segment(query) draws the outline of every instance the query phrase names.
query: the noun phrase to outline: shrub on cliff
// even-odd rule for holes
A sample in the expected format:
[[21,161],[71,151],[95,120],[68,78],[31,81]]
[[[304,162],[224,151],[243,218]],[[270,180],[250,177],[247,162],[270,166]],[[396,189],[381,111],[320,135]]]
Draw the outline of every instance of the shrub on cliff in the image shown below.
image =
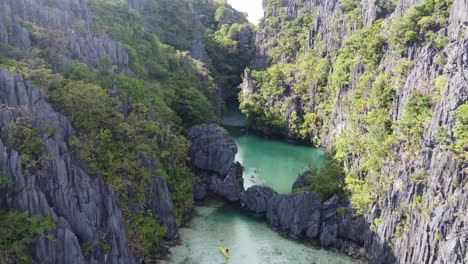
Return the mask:
[[343,192],[344,180],[345,173],[342,164],[335,159],[331,157],[326,157],[323,166],[319,168],[310,168],[310,173],[306,177],[306,181],[308,185],[295,190],[297,192],[309,191],[318,193],[320,196],[322,201],[325,201],[331,197],[335,194],[339,194]]
[[[39,216],[28,217],[27,213],[16,211],[6,212],[0,211],[0,263],[32,263],[32,259],[29,253],[29,246],[36,241],[36,238],[40,235],[42,235],[56,227],[50,215],[45,217]],[[48,235],[46,239],[54,239],[53,235]]]

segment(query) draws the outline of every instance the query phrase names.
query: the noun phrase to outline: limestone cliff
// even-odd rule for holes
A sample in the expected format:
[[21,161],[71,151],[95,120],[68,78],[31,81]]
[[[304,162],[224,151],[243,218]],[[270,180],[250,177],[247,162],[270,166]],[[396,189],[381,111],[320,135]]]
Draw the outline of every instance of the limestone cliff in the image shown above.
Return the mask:
[[[31,39],[37,32],[41,32],[41,28],[49,30],[54,30],[55,35],[45,36],[41,45],[45,48],[55,48],[59,51],[62,58],[67,60],[76,59],[81,61],[91,66],[98,66],[101,62],[101,58],[109,58],[113,64],[118,66],[122,72],[129,72],[128,64],[129,62],[128,54],[124,51],[122,45],[114,40],[105,35],[99,36],[94,36],[91,31],[90,27],[92,22],[90,18],[87,2],[82,0],[71,0],[49,1],[48,4],[38,0],[26,0],[16,1],[2,0],[0,3],[1,8],[0,19],[0,42],[7,43],[26,52],[31,46]],[[34,23],[37,27],[29,27],[25,20]]]
[[[3,135],[13,123],[28,117],[35,127],[46,126],[52,129],[52,133],[45,136],[45,144],[44,154],[47,158],[43,159],[38,169],[29,170],[8,138],[0,139],[0,170],[6,174],[13,184],[14,190],[1,197],[0,204],[2,210],[18,210],[25,211],[32,215],[42,215],[51,214],[56,226],[53,232],[55,239],[50,239],[43,235],[38,238],[33,249],[34,260],[40,263],[137,263],[138,259],[128,248],[123,218],[112,189],[104,184],[103,180],[99,177],[90,177],[82,163],[74,158],[66,142],[76,134],[69,121],[62,115],[53,111],[52,107],[45,101],[38,89],[24,82],[20,75],[11,75],[4,70],[0,70],[0,122]],[[106,245],[111,250],[105,250],[102,245]],[[88,247],[88,252],[83,251]]]
[[[249,115],[251,128],[271,131],[272,127],[284,136],[306,140],[335,153],[337,158],[343,161],[348,174],[346,181],[353,208],[360,211],[372,229],[362,242],[370,259],[375,263],[463,263],[468,261],[467,228],[466,224],[468,207],[466,146],[455,148],[463,140],[456,131],[464,124],[459,116],[468,100],[468,37],[466,29],[468,5],[465,0],[448,1],[434,10],[435,1],[336,1],[286,0],[282,1],[264,1],[265,19],[261,22],[257,35],[256,72],[245,75],[242,108]],[[424,27],[425,19],[438,16],[441,20]],[[425,109],[425,114],[416,114],[418,110]],[[427,102],[422,108],[421,98]],[[405,130],[405,124],[414,129]]]

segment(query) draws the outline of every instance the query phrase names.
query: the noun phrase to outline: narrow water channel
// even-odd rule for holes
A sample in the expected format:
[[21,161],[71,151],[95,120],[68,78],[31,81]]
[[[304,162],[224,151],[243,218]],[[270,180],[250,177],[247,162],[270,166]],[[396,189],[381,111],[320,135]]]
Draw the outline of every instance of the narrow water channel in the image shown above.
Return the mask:
[[[189,226],[180,230],[180,243],[172,249],[168,260],[162,263],[171,264],[218,264],[222,263],[241,264],[327,264],[345,264],[358,262],[340,253],[321,249],[282,237],[274,231],[264,222],[244,213],[237,207],[218,200],[209,200],[199,205],[195,210],[195,215]],[[245,120],[241,113],[236,108],[231,106],[223,118],[223,125],[234,138],[239,150],[236,159],[243,164],[245,169],[243,177],[246,189],[255,183],[269,186],[281,193],[289,193],[296,177],[309,166],[320,166],[323,159],[322,151],[308,147],[288,144],[282,141],[265,139],[247,133],[244,127]],[[231,259],[226,260],[219,250],[220,245],[230,249]]]

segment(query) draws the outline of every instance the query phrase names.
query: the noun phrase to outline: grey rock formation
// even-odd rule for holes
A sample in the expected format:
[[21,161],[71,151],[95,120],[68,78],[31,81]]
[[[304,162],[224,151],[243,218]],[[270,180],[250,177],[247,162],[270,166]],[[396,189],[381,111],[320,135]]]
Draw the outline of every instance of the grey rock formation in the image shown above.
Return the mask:
[[196,126],[189,129],[186,134],[187,138],[192,142],[189,152],[193,165],[199,169],[214,172],[223,176],[229,171],[234,161],[237,151],[237,147],[233,139],[223,130],[219,126],[213,124]]
[[177,236],[178,228],[176,221],[175,215],[173,211],[174,205],[171,199],[169,190],[165,181],[159,175],[153,175],[152,183],[148,191],[147,196],[147,200],[148,206],[152,211],[154,215],[158,216],[159,221],[166,229],[166,238],[170,240],[174,239]]
[[266,216],[269,224],[294,238],[299,238],[307,236],[310,238],[315,238],[319,232],[321,210],[322,204],[321,206],[320,197],[315,193],[306,192],[290,195],[275,195],[270,199]]
[[240,86],[242,90],[243,94],[243,96],[247,98],[248,97],[256,93],[258,89],[259,88],[255,85],[250,73],[250,69],[246,68],[244,72],[244,75],[243,82]]
[[293,184],[292,189],[292,191],[294,191],[300,188],[308,186],[309,184],[307,180],[307,176],[308,178],[311,174],[311,172],[310,171],[306,171],[297,178]]
[[205,64],[208,64],[209,62],[209,57],[207,53],[206,52],[205,46],[201,38],[202,37],[197,37],[193,42],[191,49],[191,55],[193,58],[202,62]]
[[[448,83],[441,90],[440,97],[433,103],[431,120],[424,125],[424,132],[420,142],[423,150],[409,158],[402,146],[392,147],[392,155],[395,159],[380,170],[380,179],[391,180],[378,202],[370,207],[359,221],[354,219],[333,214],[325,220],[323,212],[320,239],[324,245],[331,245],[352,254],[356,254],[356,249],[350,242],[364,245],[371,261],[375,263],[463,263],[468,261],[468,244],[467,213],[468,209],[467,176],[467,162],[456,158],[454,153],[446,150],[436,138],[437,131],[442,127],[446,128],[448,140],[454,141],[455,114],[460,106],[468,101],[468,4],[466,0],[454,0],[446,28],[441,28],[436,34],[447,37],[450,43],[440,51],[429,43],[418,43],[404,47],[403,57],[414,62],[414,66],[410,67],[398,88],[389,113],[392,123],[400,120],[414,90],[430,96],[435,94],[432,87],[439,76],[447,77]],[[336,51],[343,47],[343,42],[354,30],[353,25],[335,27],[343,23],[339,1],[289,0],[285,1],[263,1],[267,9],[266,15],[281,20],[279,13],[282,7],[289,20],[302,16],[299,6],[318,11],[310,29],[308,40],[297,52],[310,49],[317,40],[321,41],[324,47],[323,55],[331,61],[336,60]],[[364,65],[359,64],[350,69],[349,84],[340,86],[333,100],[337,102],[330,119],[324,126],[325,132],[317,136],[319,145],[326,149],[333,149],[336,138],[345,130],[356,126],[366,131],[366,125],[353,123],[344,99],[357,90],[359,78],[366,69]],[[389,22],[422,1],[419,0],[399,0],[394,10],[383,11],[376,7],[386,1],[361,0],[360,7],[364,24],[369,25],[379,18],[383,18]],[[278,26],[270,27],[268,23],[261,22],[257,36],[257,70],[270,66],[274,45],[268,45],[281,35],[282,20]],[[310,83],[307,96],[312,99],[301,102],[301,107],[294,111],[306,113],[314,112],[316,105],[317,83]],[[379,67],[386,70],[394,68],[400,58],[388,50],[382,50],[383,56]],[[363,165],[362,157],[349,151],[345,163],[348,170],[353,170]],[[296,96],[295,92],[276,97],[265,103],[266,107],[282,102],[292,102]],[[423,172],[424,179],[421,183],[412,179],[417,172]],[[291,58],[280,57],[275,63],[290,62]],[[418,208],[409,207],[417,200],[422,201]],[[355,234],[349,230],[359,230]],[[384,185],[381,181],[375,185]],[[371,225],[374,232],[369,231]]]
[[[61,54],[62,59],[68,60],[75,59],[94,67],[99,66],[101,59],[105,57],[110,59],[114,65],[118,66],[120,71],[126,73],[131,73],[128,66],[129,60],[128,55],[123,49],[122,45],[114,40],[105,35],[101,36],[96,36],[91,33],[90,26],[91,22],[86,0],[58,0],[54,3],[37,0],[19,0],[15,1],[5,0],[0,0],[0,43],[6,43],[25,51],[31,47],[31,37],[27,29],[21,26],[20,21],[28,21],[42,28],[61,31],[60,37],[53,42],[56,48]],[[53,48],[49,46],[45,48]]]
[[238,163],[232,165],[228,173],[225,177],[220,177],[219,175],[215,175],[211,176],[208,185],[210,190],[215,193],[223,197],[229,201],[233,202],[239,200],[239,196],[244,190],[242,183],[242,166]]
[[195,201],[199,201],[204,199],[208,194],[207,191],[207,187],[205,182],[201,179],[196,179],[193,185],[193,196]]
[[[127,245],[125,228],[122,215],[112,189],[104,184],[103,180],[98,176],[89,176],[81,164],[74,159],[67,146],[68,139],[75,134],[70,122],[62,115],[53,111],[52,107],[45,101],[39,90],[24,82],[20,75],[11,76],[8,72],[0,70],[0,123],[2,130],[8,128],[13,121],[22,117],[25,112],[32,113],[33,122],[37,125],[46,125],[54,128],[54,132],[45,139],[45,151],[48,157],[42,163],[39,169],[32,171],[24,170],[19,154],[8,141],[0,140],[0,171],[4,172],[14,184],[14,192],[10,193],[5,201],[0,202],[8,210],[16,210],[27,211],[30,215],[45,214],[51,214],[56,225],[56,229],[52,233],[58,240],[52,241],[43,236],[38,239],[33,247],[35,253],[34,258],[37,263],[137,263],[137,259],[130,251]],[[92,246],[86,257],[83,250],[84,246]],[[108,245],[111,250],[107,252],[101,248],[102,243]]]
[[143,12],[145,7],[146,7],[148,0],[127,0],[128,5],[132,8],[140,12]]
[[241,206],[249,211],[253,212],[257,215],[265,215],[267,211],[269,202],[272,197],[277,194],[274,190],[268,187],[262,186],[257,186],[257,185],[249,188],[244,192],[240,196],[240,200]]
[[196,126],[189,129],[186,134],[187,138],[192,142],[189,152],[193,164],[198,170],[199,179],[196,180],[193,187],[194,191],[194,200],[200,200],[205,198],[208,193],[214,193],[223,197],[229,201],[238,201],[240,193],[244,191],[242,180],[242,166],[238,163],[234,163],[235,156],[237,152],[237,147],[231,137],[216,124]]
[[253,186],[240,194],[240,202],[242,207],[248,211],[253,213],[257,216],[265,217],[268,222],[273,228],[286,235],[294,239],[303,239],[317,241],[322,247],[333,247],[339,249],[351,256],[356,258],[363,257],[361,250],[364,246],[365,240],[370,232],[369,226],[362,217],[356,218],[352,216],[352,210],[348,208],[349,204],[345,198],[341,198],[336,195],[331,198],[322,204],[318,195],[314,193],[308,192],[293,194],[278,194],[268,187],[262,186]]

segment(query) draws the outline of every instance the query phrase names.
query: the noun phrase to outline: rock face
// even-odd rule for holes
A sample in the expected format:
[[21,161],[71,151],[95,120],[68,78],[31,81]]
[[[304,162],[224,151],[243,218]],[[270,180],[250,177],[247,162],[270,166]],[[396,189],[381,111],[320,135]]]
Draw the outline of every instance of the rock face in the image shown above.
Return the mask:
[[[8,128],[12,122],[21,117],[25,112],[32,113],[34,125],[46,125],[52,127],[55,131],[45,140],[45,150],[48,158],[44,161],[40,168],[32,172],[24,169],[18,152],[12,147],[11,142],[0,139],[0,171],[5,172],[14,184],[14,192],[9,193],[4,200],[0,197],[0,203],[5,210],[17,210],[26,211],[33,215],[40,215],[51,214],[56,226],[52,233],[58,240],[52,241],[43,236],[39,237],[33,247],[34,259],[37,263],[137,263],[137,258],[128,250],[125,228],[122,215],[113,192],[109,187],[105,185],[101,178],[89,176],[81,164],[72,157],[67,145],[68,139],[75,134],[70,122],[62,115],[53,111],[52,107],[44,100],[39,90],[24,82],[20,75],[11,76],[8,72],[0,70],[0,123],[2,130]],[[89,253],[85,255],[83,250],[84,246],[91,246]],[[110,250],[106,251],[102,249],[101,244],[107,244]]]
[[[391,146],[391,156],[396,158],[381,167],[378,178],[373,184],[385,187],[376,202],[369,206],[360,221],[333,215],[321,227],[320,240],[323,245],[332,245],[354,253],[356,249],[340,241],[340,237],[359,237],[359,244],[363,241],[368,257],[375,263],[468,263],[467,218],[468,205],[467,178],[467,161],[456,157],[456,153],[447,150],[437,138],[441,126],[447,130],[447,139],[452,143],[456,141],[454,131],[456,110],[468,101],[468,35],[466,29],[468,22],[468,2],[464,0],[454,0],[447,19],[448,23],[434,33],[448,40],[447,46],[437,48],[431,43],[422,41],[412,44],[404,43],[402,54],[396,55],[391,52],[391,42],[381,51],[382,57],[377,67],[389,72],[403,60],[413,63],[406,71],[385,114],[394,124],[402,119],[405,107],[415,91],[432,97],[431,118],[421,127],[424,131],[418,140],[422,149],[413,155],[409,155],[403,144]],[[333,65],[348,36],[358,28],[344,16],[342,1],[294,0],[279,1],[264,1],[266,16],[277,22],[274,26],[264,21],[260,24],[257,36],[257,55],[255,68],[261,70],[271,65],[294,62],[296,54],[313,49],[316,43],[320,42],[320,57],[329,60],[332,73],[339,65]],[[348,83],[336,86],[336,93],[331,94],[334,103],[330,118],[312,131],[323,131],[310,137],[317,138],[318,145],[326,149],[334,149],[336,140],[347,131],[367,131],[367,125],[355,120],[347,101],[360,92],[369,93],[369,89],[359,90],[359,83],[363,74],[371,74],[362,62],[349,69]],[[288,109],[284,119],[290,121],[289,111],[295,111],[300,118],[301,113],[316,113],[320,98],[319,89],[328,89],[314,82],[302,84],[308,92],[299,95],[292,89],[284,89],[284,93],[264,103],[263,107],[282,106]],[[364,26],[373,24],[379,17],[390,23],[406,12],[413,6],[422,2],[417,0],[399,0],[395,7],[385,9],[377,6],[383,1],[356,1]],[[310,25],[306,29],[308,36],[303,44],[288,55],[274,53],[275,45],[292,21],[305,14],[313,14]],[[345,161],[347,171],[357,171],[365,165],[365,159],[348,145]],[[447,79],[447,84],[440,88],[440,96],[434,90],[436,79],[441,76]],[[297,96],[309,97],[298,105],[292,104]],[[300,77],[291,71],[289,78],[294,86],[294,81]],[[418,172],[424,175],[422,180],[414,180]],[[375,231],[363,232],[366,225]],[[361,235],[350,233],[350,230],[358,230]],[[367,174],[358,172],[361,180]],[[368,108],[358,113],[367,115]],[[245,83],[252,82],[251,75]],[[263,87],[257,87],[260,92]]]
[[349,204],[345,198],[341,198],[335,195],[330,199],[322,204],[319,197],[316,193],[308,192],[293,194],[278,194],[268,187],[262,186],[253,186],[240,194],[240,202],[242,207],[258,216],[263,216],[274,229],[294,239],[302,239],[316,241],[322,246],[327,247],[333,247],[341,250],[351,256],[356,257],[362,257],[361,248],[364,247],[365,238],[369,233],[369,227],[363,218],[352,218],[352,210],[348,209]]
[[250,96],[257,92],[258,88],[254,83],[250,73],[250,71],[247,67],[244,72],[244,77],[243,82],[240,87],[241,87],[243,94],[246,97]]
[[189,129],[186,134],[187,138],[192,142],[189,152],[193,165],[199,169],[216,173],[222,175],[226,175],[234,161],[237,151],[237,147],[233,139],[217,125],[211,124],[209,125],[196,126]]
[[199,37],[197,37],[194,41],[191,48],[191,55],[193,58],[198,60],[204,63],[204,64],[208,64],[209,62],[209,57],[207,53],[206,52],[205,46],[201,38]]
[[292,191],[295,191],[297,189],[308,186],[307,177],[308,177],[312,174],[311,173],[310,171],[306,171],[297,178],[293,184],[292,189]]
[[158,175],[153,176],[152,184],[148,191],[147,197],[148,208],[151,208],[153,214],[158,216],[159,222],[166,227],[166,239],[172,240],[177,236],[178,228],[176,221],[175,215],[173,211],[174,205],[171,199],[169,190],[165,181]]
[[[99,36],[95,36],[91,33],[90,26],[91,22],[86,0],[60,0],[46,2],[38,0],[20,0],[16,1],[4,0],[0,0],[0,43],[7,43],[21,50],[26,51],[31,47],[31,36],[27,29],[21,25],[21,21],[29,21],[42,28],[61,31],[60,39],[56,39],[56,43],[63,43],[53,47],[59,51],[63,60],[77,59],[84,63],[94,67],[99,65],[103,57],[109,58],[113,64],[117,66],[121,72],[128,73],[130,72],[128,65],[129,61],[128,55],[123,49],[122,45],[105,35]],[[49,46],[45,48],[53,48]]]
[[127,0],[128,6],[140,12],[142,12],[146,6],[148,0]]
[[235,156],[237,152],[237,147],[233,139],[221,128],[214,124],[191,127],[187,132],[186,136],[192,143],[189,153],[192,163],[198,171],[199,178],[194,184],[194,200],[201,200],[210,192],[220,195],[229,201],[239,201],[239,194],[243,191],[242,178],[242,166],[238,163],[234,163]]
[[272,197],[277,194],[274,190],[268,187],[260,186],[252,186],[240,195],[240,200],[241,206],[248,210],[253,212],[258,215],[263,215],[267,213],[268,207],[269,202]]
[[318,235],[320,223],[321,207],[320,197],[315,193],[305,192],[291,195],[275,195],[270,199],[267,214],[268,223],[277,228],[282,232],[287,232],[292,238],[299,238],[305,236],[312,239]]

